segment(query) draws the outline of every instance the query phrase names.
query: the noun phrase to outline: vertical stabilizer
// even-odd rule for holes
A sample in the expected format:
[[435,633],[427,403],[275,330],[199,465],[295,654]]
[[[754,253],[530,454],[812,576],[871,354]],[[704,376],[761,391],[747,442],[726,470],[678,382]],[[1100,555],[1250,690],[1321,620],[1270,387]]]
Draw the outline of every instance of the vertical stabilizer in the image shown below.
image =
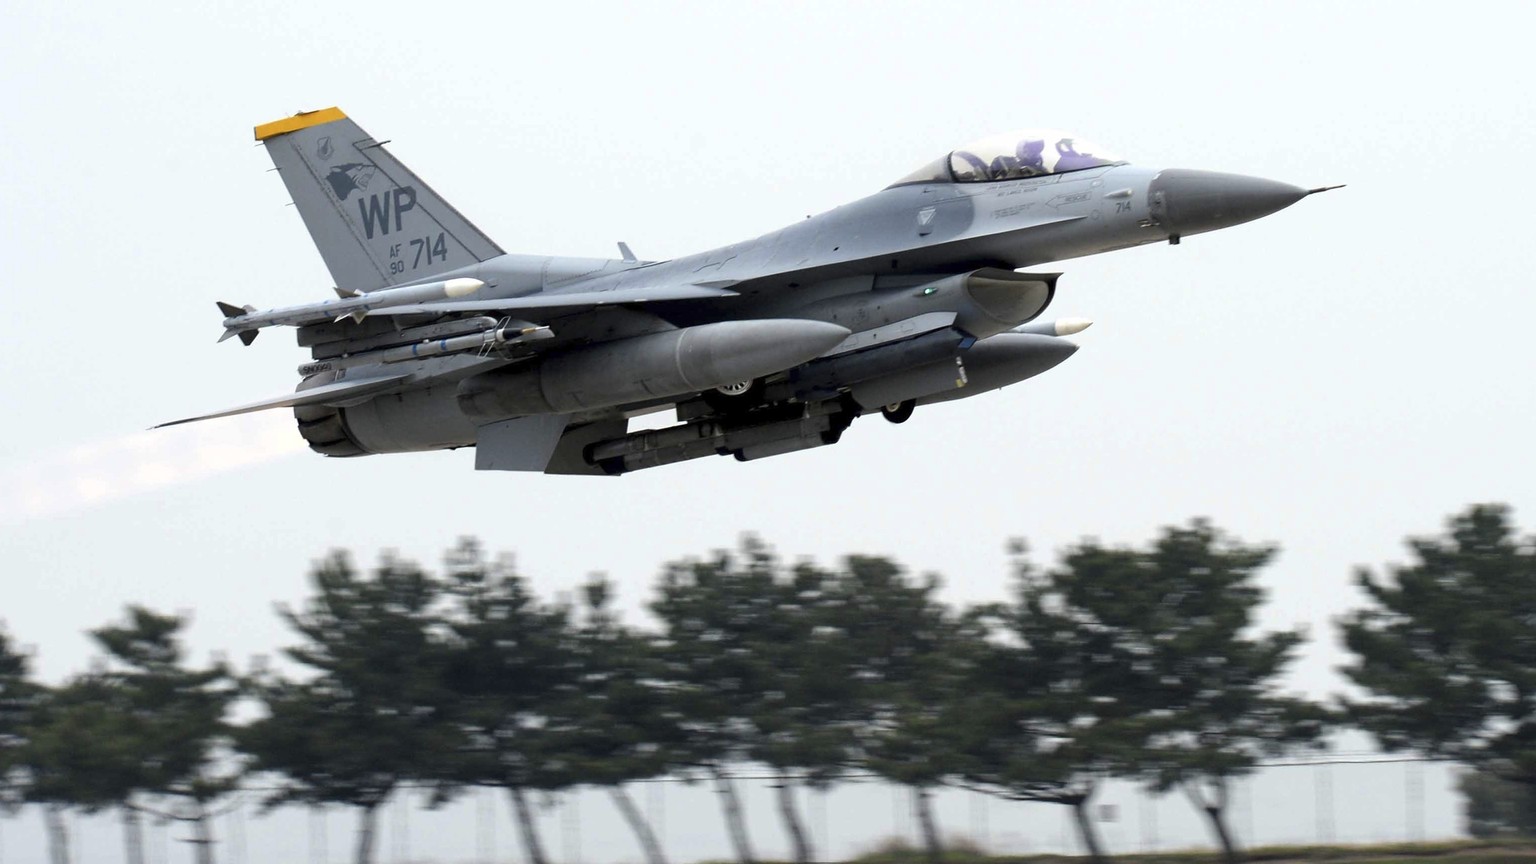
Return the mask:
[[301,114],[255,127],[255,138],[265,146],[337,286],[344,291],[369,291],[395,284],[414,282],[503,254],[501,249],[336,107]]

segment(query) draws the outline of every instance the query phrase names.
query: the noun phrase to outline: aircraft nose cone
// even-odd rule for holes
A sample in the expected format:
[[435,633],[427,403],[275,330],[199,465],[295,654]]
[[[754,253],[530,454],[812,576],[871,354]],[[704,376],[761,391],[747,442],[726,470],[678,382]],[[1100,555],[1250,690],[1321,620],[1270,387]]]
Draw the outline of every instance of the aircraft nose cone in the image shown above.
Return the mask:
[[1150,183],[1149,194],[1153,215],[1174,235],[1188,235],[1210,231],[1254,220],[1282,209],[1307,196],[1307,190],[1288,184],[1257,177],[1199,170],[1167,169],[1159,173]]

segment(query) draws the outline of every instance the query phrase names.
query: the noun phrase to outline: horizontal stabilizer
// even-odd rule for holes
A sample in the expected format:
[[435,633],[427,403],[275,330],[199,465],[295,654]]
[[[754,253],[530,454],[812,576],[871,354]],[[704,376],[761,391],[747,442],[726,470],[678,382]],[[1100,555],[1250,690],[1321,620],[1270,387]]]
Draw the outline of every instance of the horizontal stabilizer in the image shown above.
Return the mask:
[[472,312],[513,311],[535,309],[579,309],[628,304],[719,299],[737,296],[736,292],[725,289],[693,285],[675,287],[567,293],[561,294],[544,293],[514,298],[428,303],[392,307],[370,310],[369,316]]
[[305,405],[343,403],[395,390],[410,374],[401,374],[387,377],[340,381],[218,412],[173,421],[156,425],[151,428],[161,428],[204,420],[237,415],[274,408],[293,407]]
[[476,439],[476,470],[544,472],[570,419],[570,414],[552,414],[513,418],[479,427]]

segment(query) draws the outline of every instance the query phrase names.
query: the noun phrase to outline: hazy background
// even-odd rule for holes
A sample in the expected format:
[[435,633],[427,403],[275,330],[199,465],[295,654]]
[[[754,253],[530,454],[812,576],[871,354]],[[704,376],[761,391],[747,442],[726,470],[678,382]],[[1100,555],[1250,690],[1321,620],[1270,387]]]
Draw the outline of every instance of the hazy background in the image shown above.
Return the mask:
[[[1536,523],[1531,447],[1536,414],[1530,165],[1536,152],[1529,37],[1536,15],[1525,3],[1111,3],[506,4],[410,3],[330,4],[12,2],[0,7],[0,297],[0,616],[50,681],[84,668],[93,650],[81,631],[116,617],[128,601],[196,613],[190,636],[200,658],[218,649],[239,664],[291,641],[271,607],[303,600],[309,563],[333,546],[371,558],[386,546],[429,564],[461,533],[511,551],[546,596],[572,588],[594,570],[611,573],[636,621],[661,562],[727,545],[754,530],[789,557],[878,552],[944,575],[950,601],[1000,599],[1008,583],[1005,540],[1027,537],[1041,562],[1084,535],[1139,544],[1167,523],[1205,514],[1245,539],[1278,541],[1285,551],[1266,576],[1268,626],[1308,625],[1314,638],[1290,683],[1319,698],[1342,688],[1333,618],[1356,602],[1351,567],[1399,559],[1404,534],[1438,532],[1446,515],[1472,501],[1510,501],[1523,525]],[[1186,241],[1068,262],[1051,315],[1095,318],[1075,358],[1039,379],[964,402],[923,409],[903,427],[865,417],[836,446],[748,464],[713,458],[612,479],[473,472],[471,451],[333,460],[305,452],[287,411],[146,433],[151,424],[286,392],[306,357],[286,330],[220,345],[216,299],[268,307],[329,297],[330,279],[250,127],[335,103],[511,252],[610,256],[623,239],[643,258],[668,258],[748,238],[874,192],[937,155],[982,134],[1028,125],[1068,128],[1141,165],[1236,171],[1304,185],[1351,184],[1256,223]],[[677,859],[725,851],[712,800],[695,820],[715,838],[671,843]],[[7,862],[43,852],[30,818],[4,826]],[[783,841],[763,798],[757,844],[770,853]],[[1428,806],[1455,827],[1442,777]],[[1258,833],[1278,831],[1283,808],[1260,809]]]

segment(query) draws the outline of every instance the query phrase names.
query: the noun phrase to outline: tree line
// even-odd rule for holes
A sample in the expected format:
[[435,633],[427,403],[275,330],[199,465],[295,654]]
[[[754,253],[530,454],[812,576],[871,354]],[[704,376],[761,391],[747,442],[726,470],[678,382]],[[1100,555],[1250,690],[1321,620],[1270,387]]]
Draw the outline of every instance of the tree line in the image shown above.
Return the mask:
[[372,862],[377,809],[400,788],[423,788],[437,805],[473,788],[504,789],[530,864],[547,862],[532,812],[535,797],[580,786],[606,790],[650,864],[666,864],[666,853],[626,787],[665,776],[714,785],[737,860],[757,861],[735,784],[745,765],[773,774],[777,807],[797,863],[817,860],[794,794],[868,773],[910,788],[929,860],[942,861],[944,844],[930,805],[934,791],[948,786],[1069,807],[1086,850],[1103,857],[1088,807],[1105,779],[1125,778],[1155,791],[1184,790],[1230,861],[1239,854],[1226,817],[1231,783],[1276,754],[1323,746],[1329,730],[1347,725],[1368,730],[1388,749],[1411,749],[1468,763],[1492,782],[1536,790],[1536,539],[1518,537],[1506,506],[1477,505],[1451,518],[1443,535],[1408,540],[1412,562],[1355,574],[1368,603],[1338,621],[1351,658],[1343,670],[1361,694],[1324,703],[1281,692],[1279,680],[1307,636],[1298,629],[1259,633],[1254,620],[1265,596],[1257,580],[1278,549],[1239,541],[1202,519],[1164,529],[1142,548],[1084,540],[1041,569],[1015,544],[1010,597],[959,609],[940,600],[938,577],[910,574],[891,558],[853,555],[832,566],[783,560],[761,542],[663,566],[643,629],[620,620],[609,581],[595,576],[572,599],[540,599],[507,557],[491,558],[476,540],[460,541],[437,574],[387,554],[369,574],[335,551],[312,569],[313,594],[300,609],[278,609],[295,636],[282,667],[264,663],[242,674],[223,661],[192,665],[182,642],[185,618],[130,606],[123,620],[89,632],[102,656],[89,670],[53,687],[32,678],[29,658],[0,630],[0,807],[37,806],[45,820],[53,863],[68,862],[67,810],[119,812],[129,864],[141,864],[143,817],[189,822],[200,862],[214,861],[211,822],[244,784],[263,789],[263,806],[348,804],[359,814],[355,860]]

